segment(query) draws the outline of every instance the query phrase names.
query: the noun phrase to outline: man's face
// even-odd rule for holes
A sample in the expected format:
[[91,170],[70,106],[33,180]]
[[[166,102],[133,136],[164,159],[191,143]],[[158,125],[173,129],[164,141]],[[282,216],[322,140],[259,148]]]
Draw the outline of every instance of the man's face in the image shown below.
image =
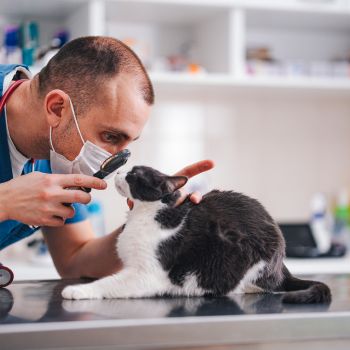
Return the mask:
[[[140,136],[145,124],[149,118],[150,110],[150,106],[145,102],[135,77],[129,76],[124,74],[105,83],[103,87],[97,89],[96,103],[93,102],[90,109],[85,111],[83,115],[77,115],[79,126],[83,137],[85,141],[89,141],[111,153],[114,154],[127,147],[129,143],[135,140]],[[71,112],[58,128],[53,129],[53,143],[56,151],[62,154],[68,159],[73,160],[79,153],[82,146],[82,142],[80,138]],[[72,101],[74,106],[76,101]]]

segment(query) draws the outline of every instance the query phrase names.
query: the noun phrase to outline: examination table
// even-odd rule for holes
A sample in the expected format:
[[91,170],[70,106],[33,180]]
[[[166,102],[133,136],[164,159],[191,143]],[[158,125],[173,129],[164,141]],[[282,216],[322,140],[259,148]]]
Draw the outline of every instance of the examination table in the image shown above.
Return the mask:
[[350,275],[323,275],[311,277],[328,283],[332,289],[333,300],[330,306],[320,305],[283,305],[279,294],[262,294],[238,295],[233,298],[159,298],[124,300],[63,300],[60,293],[67,284],[82,283],[78,280],[30,281],[17,282],[0,291],[0,349],[160,349],[281,349],[333,349],[350,349]]

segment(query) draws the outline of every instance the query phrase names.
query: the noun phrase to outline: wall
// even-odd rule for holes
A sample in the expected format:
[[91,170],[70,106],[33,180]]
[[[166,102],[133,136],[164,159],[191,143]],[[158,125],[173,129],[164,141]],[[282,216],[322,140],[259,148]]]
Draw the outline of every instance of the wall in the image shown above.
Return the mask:
[[[348,154],[350,147],[350,124],[349,113],[350,101],[341,96],[302,96],[299,91],[298,97],[281,93],[248,95],[251,103],[247,103],[247,96],[232,94],[232,99],[223,99],[214,101],[201,99],[184,101],[177,103],[172,99],[155,106],[150,120],[140,140],[131,146],[132,156],[129,166],[136,164],[151,165],[164,172],[171,173],[192,162],[206,158],[215,160],[216,168],[204,176],[198,177],[196,185],[203,191],[213,188],[232,189],[246,193],[260,200],[270,211],[273,216],[280,220],[300,220],[309,218],[309,200],[315,192],[324,192],[331,198],[340,188],[350,185],[350,164],[348,160]],[[115,190],[111,180],[108,192],[95,194],[106,203],[107,225],[109,231],[123,222],[127,208],[124,201]]]

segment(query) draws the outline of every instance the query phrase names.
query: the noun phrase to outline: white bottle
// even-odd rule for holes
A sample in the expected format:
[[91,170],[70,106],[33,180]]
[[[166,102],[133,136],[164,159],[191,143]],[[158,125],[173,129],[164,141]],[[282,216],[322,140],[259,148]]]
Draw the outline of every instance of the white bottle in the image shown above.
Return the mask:
[[316,245],[318,249],[321,254],[328,252],[331,246],[331,233],[328,227],[327,218],[326,211],[327,213],[327,204],[326,200],[325,195],[321,193],[318,193],[313,196],[311,203],[312,215],[311,224],[311,228],[315,241]]

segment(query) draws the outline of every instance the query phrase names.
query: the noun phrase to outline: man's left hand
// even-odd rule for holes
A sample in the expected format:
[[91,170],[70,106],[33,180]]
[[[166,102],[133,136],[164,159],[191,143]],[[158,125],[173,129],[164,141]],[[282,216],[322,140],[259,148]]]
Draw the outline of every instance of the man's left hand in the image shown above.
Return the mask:
[[[204,160],[197,162],[186,167],[176,173],[175,175],[180,176],[185,176],[189,178],[190,178],[208,170],[212,169],[214,166],[214,162],[211,160]],[[178,200],[176,204],[177,205],[181,204],[188,196],[193,203],[197,204],[201,201],[202,197],[202,195],[200,192],[196,191],[190,194],[186,193],[184,190],[180,190],[181,192],[181,196]]]

